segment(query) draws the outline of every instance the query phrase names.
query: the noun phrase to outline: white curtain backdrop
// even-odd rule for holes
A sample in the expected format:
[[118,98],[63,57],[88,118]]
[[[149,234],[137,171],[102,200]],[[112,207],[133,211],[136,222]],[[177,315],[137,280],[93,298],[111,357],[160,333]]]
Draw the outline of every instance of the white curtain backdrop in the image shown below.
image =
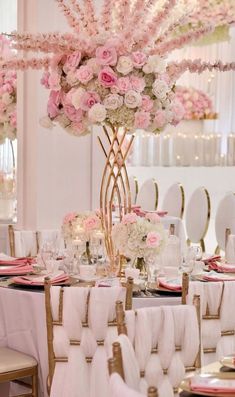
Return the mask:
[[[205,72],[201,75],[188,73],[184,74],[178,83],[182,85],[190,86],[201,89],[209,94],[214,103],[215,111],[219,113],[219,117],[217,120],[210,122],[210,132],[215,132],[220,133],[224,137],[223,152],[226,152],[225,141],[225,137],[231,133],[235,133],[235,73],[233,72]],[[204,46],[194,46],[175,51],[172,56],[173,60],[190,59],[196,59],[200,58],[205,61],[215,61],[220,59],[223,62],[230,62],[235,60],[235,28],[233,27],[230,31],[231,38],[229,42],[222,42]]]
[[[17,0],[0,0],[0,33],[8,32],[8,33],[12,31],[17,29]],[[0,171],[8,172],[12,171],[13,164],[12,157],[12,152],[10,143],[7,139],[4,144],[0,145]],[[16,142],[13,143],[15,155],[16,157],[16,152],[17,146]]]

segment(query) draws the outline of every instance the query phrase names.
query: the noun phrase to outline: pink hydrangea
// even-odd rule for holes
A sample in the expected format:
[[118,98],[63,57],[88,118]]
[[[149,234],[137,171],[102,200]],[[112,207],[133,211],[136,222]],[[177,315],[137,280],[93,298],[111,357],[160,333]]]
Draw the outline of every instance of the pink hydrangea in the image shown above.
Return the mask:
[[152,231],[154,232],[150,232],[147,234],[146,243],[147,247],[150,248],[155,248],[159,246],[161,241],[161,237],[159,233]]
[[156,128],[163,128],[166,123],[166,115],[164,110],[158,110],[155,115],[154,120],[154,122],[156,126]]
[[105,46],[101,46],[96,49],[96,57],[97,63],[104,66],[108,66],[108,65],[112,66],[116,65],[117,61],[117,53],[115,48],[111,46],[103,45]]
[[99,72],[98,76],[98,80],[102,86],[107,87],[105,88],[111,87],[115,85],[116,85],[117,81],[117,76],[113,70],[109,67],[105,67]]
[[122,219],[122,223],[125,225],[132,224],[136,223],[138,218],[136,214],[132,212],[132,213],[125,214]]
[[135,114],[134,127],[140,129],[147,129],[149,127],[150,123],[150,113],[142,111],[137,111]]
[[80,108],[85,111],[88,111],[94,104],[99,103],[100,103],[101,100],[100,97],[97,92],[91,91],[87,91],[81,96],[80,103]]
[[71,222],[76,219],[77,215],[77,213],[75,212],[71,212],[65,215],[63,220],[63,224],[67,224]]

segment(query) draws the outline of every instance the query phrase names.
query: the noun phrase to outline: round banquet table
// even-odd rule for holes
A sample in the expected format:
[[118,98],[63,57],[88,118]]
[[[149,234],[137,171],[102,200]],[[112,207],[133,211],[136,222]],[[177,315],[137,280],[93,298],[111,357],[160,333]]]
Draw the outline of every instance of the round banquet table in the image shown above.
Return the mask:
[[[44,292],[39,290],[25,290],[21,288],[18,289],[9,287],[0,287],[0,346],[7,346],[25,353],[31,355],[36,358],[39,364],[39,382],[40,388],[39,393],[39,397],[47,397],[46,380],[48,373],[47,340],[46,325],[46,319],[44,303]],[[139,297],[133,298],[133,309],[150,306],[175,305],[181,303],[181,297],[165,296],[159,297],[147,297],[143,298]],[[6,385],[0,384],[0,397],[8,397],[8,389]],[[19,392],[19,385],[11,385],[11,392]],[[21,387],[21,392],[23,391]]]

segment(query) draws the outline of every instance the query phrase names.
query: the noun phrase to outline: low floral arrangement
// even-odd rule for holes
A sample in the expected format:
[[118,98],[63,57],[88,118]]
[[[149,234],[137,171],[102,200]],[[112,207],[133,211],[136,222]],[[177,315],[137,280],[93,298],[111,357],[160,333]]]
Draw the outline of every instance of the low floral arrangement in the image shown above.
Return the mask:
[[101,220],[100,215],[98,211],[95,212],[87,212],[81,213],[77,212],[73,212],[66,214],[63,220],[62,229],[63,236],[66,241],[70,241],[74,240],[79,237],[80,238],[82,237],[85,241],[89,241],[89,240],[93,233],[102,230],[101,224]]
[[208,95],[202,91],[191,87],[187,87],[177,86],[175,90],[176,98],[182,105],[184,109],[184,120],[196,120],[211,119],[216,118],[216,114],[214,111],[212,101]]
[[147,213],[144,217],[140,217],[135,213],[132,212],[123,216],[122,221],[114,226],[112,232],[112,236],[115,246],[119,253],[133,260],[140,258],[146,259],[151,256],[155,256],[162,252],[165,246],[166,238],[166,233],[161,222],[161,218],[155,213]]
[[[8,70],[0,70],[0,144],[4,143],[6,138],[13,140],[16,138],[16,91],[17,87],[16,86],[17,82],[16,77],[16,72]],[[0,36],[0,57],[3,58],[8,57],[6,58],[12,57],[12,53],[10,49],[10,41],[5,38],[4,36]]]

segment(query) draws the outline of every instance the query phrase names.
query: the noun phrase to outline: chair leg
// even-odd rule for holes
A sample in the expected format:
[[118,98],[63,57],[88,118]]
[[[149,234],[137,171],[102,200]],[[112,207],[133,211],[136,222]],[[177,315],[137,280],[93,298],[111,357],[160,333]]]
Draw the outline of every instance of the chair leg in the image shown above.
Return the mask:
[[36,370],[36,372],[33,376],[32,374],[32,397],[38,397],[38,374]]
[[201,239],[200,242],[201,248],[203,253],[205,253],[205,244],[203,239]]

